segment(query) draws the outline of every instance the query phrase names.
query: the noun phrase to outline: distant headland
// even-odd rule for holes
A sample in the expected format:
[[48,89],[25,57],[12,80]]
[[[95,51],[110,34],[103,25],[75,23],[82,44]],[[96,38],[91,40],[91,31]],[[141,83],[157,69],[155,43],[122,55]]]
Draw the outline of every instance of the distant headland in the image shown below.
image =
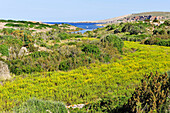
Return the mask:
[[155,19],[163,20],[164,19],[170,19],[170,12],[159,12],[153,11],[155,12],[150,12],[134,13],[126,15],[113,18],[102,20],[91,21],[87,21],[73,22],[76,23],[113,23],[128,22],[141,21],[148,20],[146,19],[153,21]]

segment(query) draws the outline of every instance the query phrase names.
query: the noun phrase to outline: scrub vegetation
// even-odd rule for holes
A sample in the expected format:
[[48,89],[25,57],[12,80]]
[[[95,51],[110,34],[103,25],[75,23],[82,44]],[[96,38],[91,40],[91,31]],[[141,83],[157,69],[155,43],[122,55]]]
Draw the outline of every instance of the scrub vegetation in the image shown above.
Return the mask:
[[[92,31],[88,31],[83,34],[81,33],[73,33],[74,29],[69,29],[70,25],[66,24],[58,25],[52,25],[35,22],[8,20],[0,20],[6,27],[0,30],[0,60],[7,64],[11,74],[12,78],[8,80],[0,80],[1,85],[0,86],[0,112],[14,112],[18,113],[39,112],[65,113],[69,112],[74,113],[76,112],[81,113],[87,112],[91,113],[96,112],[124,113],[143,112],[166,112],[169,104],[169,87],[170,65],[170,20],[165,20],[163,24],[155,20],[153,21],[159,23],[156,25],[152,22],[140,22],[112,24],[106,26]],[[65,107],[76,104],[83,104],[86,105],[82,108]],[[46,31],[37,31],[40,30],[49,29]]]

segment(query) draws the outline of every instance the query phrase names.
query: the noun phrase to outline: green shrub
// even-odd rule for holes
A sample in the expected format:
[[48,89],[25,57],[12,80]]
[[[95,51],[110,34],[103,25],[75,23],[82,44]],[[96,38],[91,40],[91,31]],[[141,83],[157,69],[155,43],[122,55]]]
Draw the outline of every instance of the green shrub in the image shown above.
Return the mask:
[[33,53],[28,56],[31,56],[33,58],[48,57],[49,55],[49,53],[45,51],[35,51],[37,52],[33,52]]
[[107,96],[103,98],[97,102],[96,103],[92,103],[90,106],[85,106],[86,108],[89,107],[89,110],[90,112],[94,112],[103,113],[101,112],[106,113],[120,113],[117,109],[121,108],[123,105],[124,102],[125,104],[128,99],[124,96],[122,97],[117,97]]
[[12,40],[14,37],[11,35],[2,35],[4,36],[0,36],[0,40]]
[[162,108],[162,105],[166,103],[166,100],[168,96],[169,90],[169,78],[167,74],[166,73],[161,75],[160,76],[157,72],[156,75],[154,75],[151,73],[150,75],[145,75],[145,79],[142,80],[141,86],[137,87],[135,91],[131,98],[128,100],[128,104],[123,107],[122,109],[126,111],[133,112],[141,112],[150,113],[155,112],[159,113]]
[[161,35],[165,34],[165,30],[160,30],[159,33]]
[[32,24],[31,23],[29,27],[32,28],[35,26]]
[[8,39],[6,39],[5,43],[8,45],[12,45],[10,46],[15,45],[19,47],[22,47],[23,45],[23,41],[19,39],[15,38],[8,37]]
[[38,47],[36,47],[32,44],[30,44],[32,43],[28,44],[28,48],[30,52],[33,52],[38,51]]
[[62,61],[59,66],[59,70],[65,71],[69,70],[70,66],[70,62],[69,64],[68,60],[64,60],[66,61]]
[[170,26],[170,20],[166,20],[164,23],[165,25]]
[[4,34],[8,35],[12,33],[15,29],[11,28],[3,28],[1,32]]
[[82,38],[84,36],[80,35],[75,35],[75,38]]
[[165,34],[165,30],[163,29],[155,29],[153,32],[153,34],[158,34],[162,35]]
[[111,59],[109,55],[105,55],[104,58],[104,62],[107,62],[105,63],[110,62],[110,58]]
[[66,44],[71,45],[76,45],[76,42],[69,42]]
[[170,35],[170,30],[168,30],[167,33],[168,34]]
[[85,33],[89,34],[88,35],[88,37],[93,37],[93,32],[91,31],[86,31]]
[[150,38],[146,40],[145,39],[144,44],[155,45],[166,46],[170,46],[170,40],[166,40],[158,38]]
[[130,35],[135,34],[136,35],[141,32],[141,29],[139,27],[135,26],[132,28],[131,27],[130,34]]
[[158,32],[158,30],[156,28],[154,31],[153,29],[153,34],[157,34]]
[[113,25],[109,25],[105,27],[108,28],[108,31],[112,30],[116,28],[115,24],[111,24]]
[[132,34],[136,34],[137,35],[139,33],[143,33],[145,31],[145,27],[147,27],[149,26],[143,23],[126,23],[122,28],[122,30],[120,31],[125,32],[130,32],[131,36]]
[[96,45],[90,44],[84,44],[82,48],[82,51],[86,53],[100,54],[100,50]]
[[59,44],[54,44],[54,48],[57,49],[59,46]]
[[69,34],[65,33],[60,33],[59,35],[58,33],[58,37],[62,40],[70,39]]
[[160,40],[157,44],[161,46],[170,46],[170,40]]
[[106,36],[100,40],[103,46],[104,45],[109,44],[110,45],[117,48],[120,53],[123,53],[122,49],[124,45],[124,43],[122,39],[116,35],[111,34]]
[[102,36],[102,34],[98,34],[97,37],[97,39],[100,39]]
[[115,31],[114,29],[114,34],[116,34],[122,32],[118,29],[116,29]]
[[35,99],[31,99],[21,105],[17,107],[14,108],[14,113],[49,113],[47,112],[54,113],[66,113],[68,112],[67,109],[64,104],[60,102],[50,101],[41,100]]
[[127,25],[126,23],[122,29],[122,32],[129,32],[130,28],[131,30],[132,24],[131,23],[127,23]]
[[0,52],[2,55],[3,56],[9,56],[9,53],[8,46],[3,44],[1,45],[0,46]]
[[4,26],[13,27],[27,27],[27,25],[21,24],[8,23]]

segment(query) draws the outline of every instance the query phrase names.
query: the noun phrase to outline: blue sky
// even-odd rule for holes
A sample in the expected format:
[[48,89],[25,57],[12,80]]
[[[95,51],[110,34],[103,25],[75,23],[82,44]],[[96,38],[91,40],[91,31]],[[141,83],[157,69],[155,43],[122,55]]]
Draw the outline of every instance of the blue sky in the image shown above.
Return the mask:
[[84,21],[99,20],[111,18],[128,14],[141,12],[152,11],[169,11],[170,13],[170,0],[0,0],[0,18],[3,19],[27,20],[41,21],[45,22],[46,21]]

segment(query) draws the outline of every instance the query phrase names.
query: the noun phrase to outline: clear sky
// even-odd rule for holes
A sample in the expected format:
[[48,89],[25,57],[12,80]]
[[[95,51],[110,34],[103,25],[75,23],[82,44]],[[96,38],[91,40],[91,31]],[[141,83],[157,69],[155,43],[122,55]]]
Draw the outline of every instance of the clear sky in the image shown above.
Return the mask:
[[99,20],[111,18],[128,14],[141,12],[152,11],[169,11],[170,13],[170,0],[0,0],[0,18],[3,19],[27,20],[41,21],[45,22],[46,21],[86,21]]

